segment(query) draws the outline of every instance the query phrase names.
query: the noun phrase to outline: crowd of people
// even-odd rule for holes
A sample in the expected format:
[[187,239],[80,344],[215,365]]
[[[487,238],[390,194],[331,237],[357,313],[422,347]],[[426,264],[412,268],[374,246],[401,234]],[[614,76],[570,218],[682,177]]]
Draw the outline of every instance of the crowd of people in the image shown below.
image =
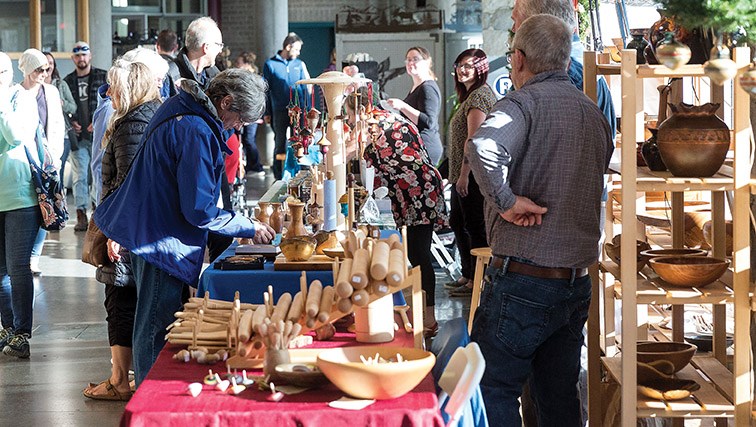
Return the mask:
[[[0,52],[0,175],[8,184],[0,187],[0,350],[10,356],[29,358],[32,327],[33,280],[46,231],[40,227],[40,213],[28,163],[45,159],[46,151],[63,176],[65,160],[71,159],[76,232],[97,229],[106,236],[108,261],[97,268],[96,279],[103,283],[113,367],[106,380],[88,384],[83,395],[99,400],[128,400],[134,391],[128,373],[133,366],[136,388],[144,379],[164,344],[164,331],[198,279],[204,258],[216,259],[237,236],[268,244],[275,236],[271,227],[233,211],[230,194],[232,181],[248,172],[264,174],[255,142],[257,127],[264,122],[271,125],[276,141],[270,169],[281,180],[291,124],[288,109],[294,90],[302,101],[311,99],[308,87],[295,82],[310,77],[305,63],[299,58],[304,41],[290,32],[259,74],[254,53],[242,52],[232,61],[220,61],[224,47],[222,32],[212,19],[204,16],[188,25],[181,49],[174,31],[160,31],[155,49],[137,48],[116,59],[107,71],[93,67],[91,46],[80,40],[71,49],[74,71],[61,80],[53,55],[29,48],[17,61],[24,81],[12,86],[12,62]],[[488,83],[489,59],[483,49],[464,49],[453,64],[456,105],[449,119],[445,145],[441,137],[441,92],[435,77],[433,59],[425,46],[412,46],[405,54],[405,70],[413,85],[404,99],[388,98],[385,112],[363,87],[355,89],[357,102],[347,102],[343,115],[352,128],[367,106],[380,130],[359,155],[375,170],[375,185],[387,188],[396,225],[407,226],[409,262],[420,267],[426,300],[424,335],[431,338],[439,331],[434,311],[436,281],[431,250],[433,232],[451,227],[461,259],[461,278],[445,285],[452,297],[472,294],[472,249],[490,246],[493,256],[471,334],[488,362],[481,386],[489,418],[496,425],[520,425],[520,402],[532,409],[538,424],[583,425],[577,383],[591,287],[586,268],[597,261],[604,173],[614,144],[614,110],[606,83],[600,80],[598,106],[582,94],[581,46],[577,38],[572,0],[515,0],[509,59],[514,90],[498,101]],[[450,210],[444,197],[444,180],[451,186]],[[360,131],[349,132],[347,145],[353,145]],[[351,63],[343,71],[351,76],[360,70]],[[444,178],[439,171],[441,162],[447,164]]]

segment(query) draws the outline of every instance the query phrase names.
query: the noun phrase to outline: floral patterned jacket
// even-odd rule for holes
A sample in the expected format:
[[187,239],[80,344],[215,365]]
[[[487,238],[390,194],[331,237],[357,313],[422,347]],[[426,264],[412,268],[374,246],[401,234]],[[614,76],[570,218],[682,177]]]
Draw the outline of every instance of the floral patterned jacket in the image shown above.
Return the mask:
[[442,178],[437,170],[432,164],[415,126],[400,116],[376,109],[373,114],[378,121],[379,128],[383,131],[374,143],[367,146],[363,154],[368,166],[376,168],[375,187],[384,186],[389,190],[393,214],[397,227],[429,224],[434,225],[434,231],[448,226],[448,215],[443,194]]

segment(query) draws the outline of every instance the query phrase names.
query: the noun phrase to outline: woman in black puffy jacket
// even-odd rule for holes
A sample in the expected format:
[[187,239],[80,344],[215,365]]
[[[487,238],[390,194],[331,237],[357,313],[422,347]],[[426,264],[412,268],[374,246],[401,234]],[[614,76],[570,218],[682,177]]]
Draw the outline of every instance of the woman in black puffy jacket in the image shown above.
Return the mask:
[[[138,48],[138,52],[130,51],[122,58],[116,60],[108,73],[108,94],[114,111],[110,119],[102,142],[105,147],[102,163],[102,188],[103,200],[122,184],[138,151],[141,139],[151,119],[161,104],[159,90],[168,66],[157,53]],[[112,360],[112,373],[108,379],[98,384],[91,383],[82,393],[89,398],[101,400],[128,400],[132,394],[128,374],[132,360],[132,337],[137,297],[137,293],[131,269],[128,250],[122,249],[118,243],[108,240],[108,252],[111,263],[99,266],[96,275],[97,280],[105,284],[105,303]]]

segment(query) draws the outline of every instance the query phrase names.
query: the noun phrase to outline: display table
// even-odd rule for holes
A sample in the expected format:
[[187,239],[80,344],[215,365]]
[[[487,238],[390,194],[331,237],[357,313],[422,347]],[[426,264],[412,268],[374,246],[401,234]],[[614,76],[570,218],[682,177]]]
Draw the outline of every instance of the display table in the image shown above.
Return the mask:
[[[196,399],[187,393],[189,383],[201,382],[209,368],[220,373],[226,371],[221,363],[212,366],[180,362],[172,359],[172,355],[183,347],[169,344],[161,351],[155,364],[126,407],[121,420],[121,426],[172,426],[201,425],[244,426],[386,426],[443,426],[433,380],[430,374],[411,392],[397,399],[377,401],[364,409],[357,411],[335,409],[328,406],[328,402],[339,399],[345,394],[331,384],[297,394],[285,396],[281,402],[269,402],[265,399],[271,393],[259,391],[255,385],[236,396],[220,392],[211,386],[204,385],[202,393]],[[314,347],[327,347],[361,345],[353,340],[353,334],[340,333],[331,341],[314,343]],[[413,342],[412,336],[400,330],[393,341],[385,345],[412,347]]]
[[[274,266],[272,261],[265,263],[263,270],[218,270],[212,265],[205,270],[200,277],[197,295],[203,297],[206,291],[210,291],[210,298],[230,301],[234,299],[235,292],[239,291],[240,301],[246,303],[263,304],[263,294],[270,284],[273,288],[276,302],[282,293],[288,292],[294,296],[300,289],[301,271],[274,271]],[[331,271],[307,271],[308,283],[316,279],[321,281],[324,286],[333,285],[333,276]],[[218,259],[234,255],[237,244],[233,243]]]

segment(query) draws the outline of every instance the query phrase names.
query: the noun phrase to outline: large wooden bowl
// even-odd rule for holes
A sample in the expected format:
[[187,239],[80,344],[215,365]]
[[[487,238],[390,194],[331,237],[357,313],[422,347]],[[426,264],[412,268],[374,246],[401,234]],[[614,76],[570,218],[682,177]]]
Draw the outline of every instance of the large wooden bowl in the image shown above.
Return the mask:
[[666,282],[671,285],[681,287],[703,287],[715,281],[721,277],[727,269],[729,265],[729,261],[725,259],[720,259],[711,257],[697,256],[677,257],[664,257],[652,258],[649,262],[654,271]]
[[[435,356],[427,351],[413,348],[384,346],[360,346],[358,347],[336,348],[320,352],[317,359],[317,365],[327,378],[341,390],[354,397],[365,399],[391,399],[399,397],[407,393],[416,387],[431,370],[435,362]],[[396,359],[399,353],[404,361],[400,362],[369,364],[364,363],[360,357],[366,358],[374,358],[377,354],[385,360]]]
[[682,342],[668,342],[646,341],[639,341],[637,344],[637,358],[638,362],[642,362],[648,364],[660,360],[665,360],[671,362],[674,366],[674,372],[677,372],[684,368],[690,361],[695,353],[697,347],[691,344]]
[[298,236],[292,237],[284,238],[279,245],[280,249],[287,261],[292,262],[301,262],[309,260],[315,251],[317,243],[313,237],[307,236]]

